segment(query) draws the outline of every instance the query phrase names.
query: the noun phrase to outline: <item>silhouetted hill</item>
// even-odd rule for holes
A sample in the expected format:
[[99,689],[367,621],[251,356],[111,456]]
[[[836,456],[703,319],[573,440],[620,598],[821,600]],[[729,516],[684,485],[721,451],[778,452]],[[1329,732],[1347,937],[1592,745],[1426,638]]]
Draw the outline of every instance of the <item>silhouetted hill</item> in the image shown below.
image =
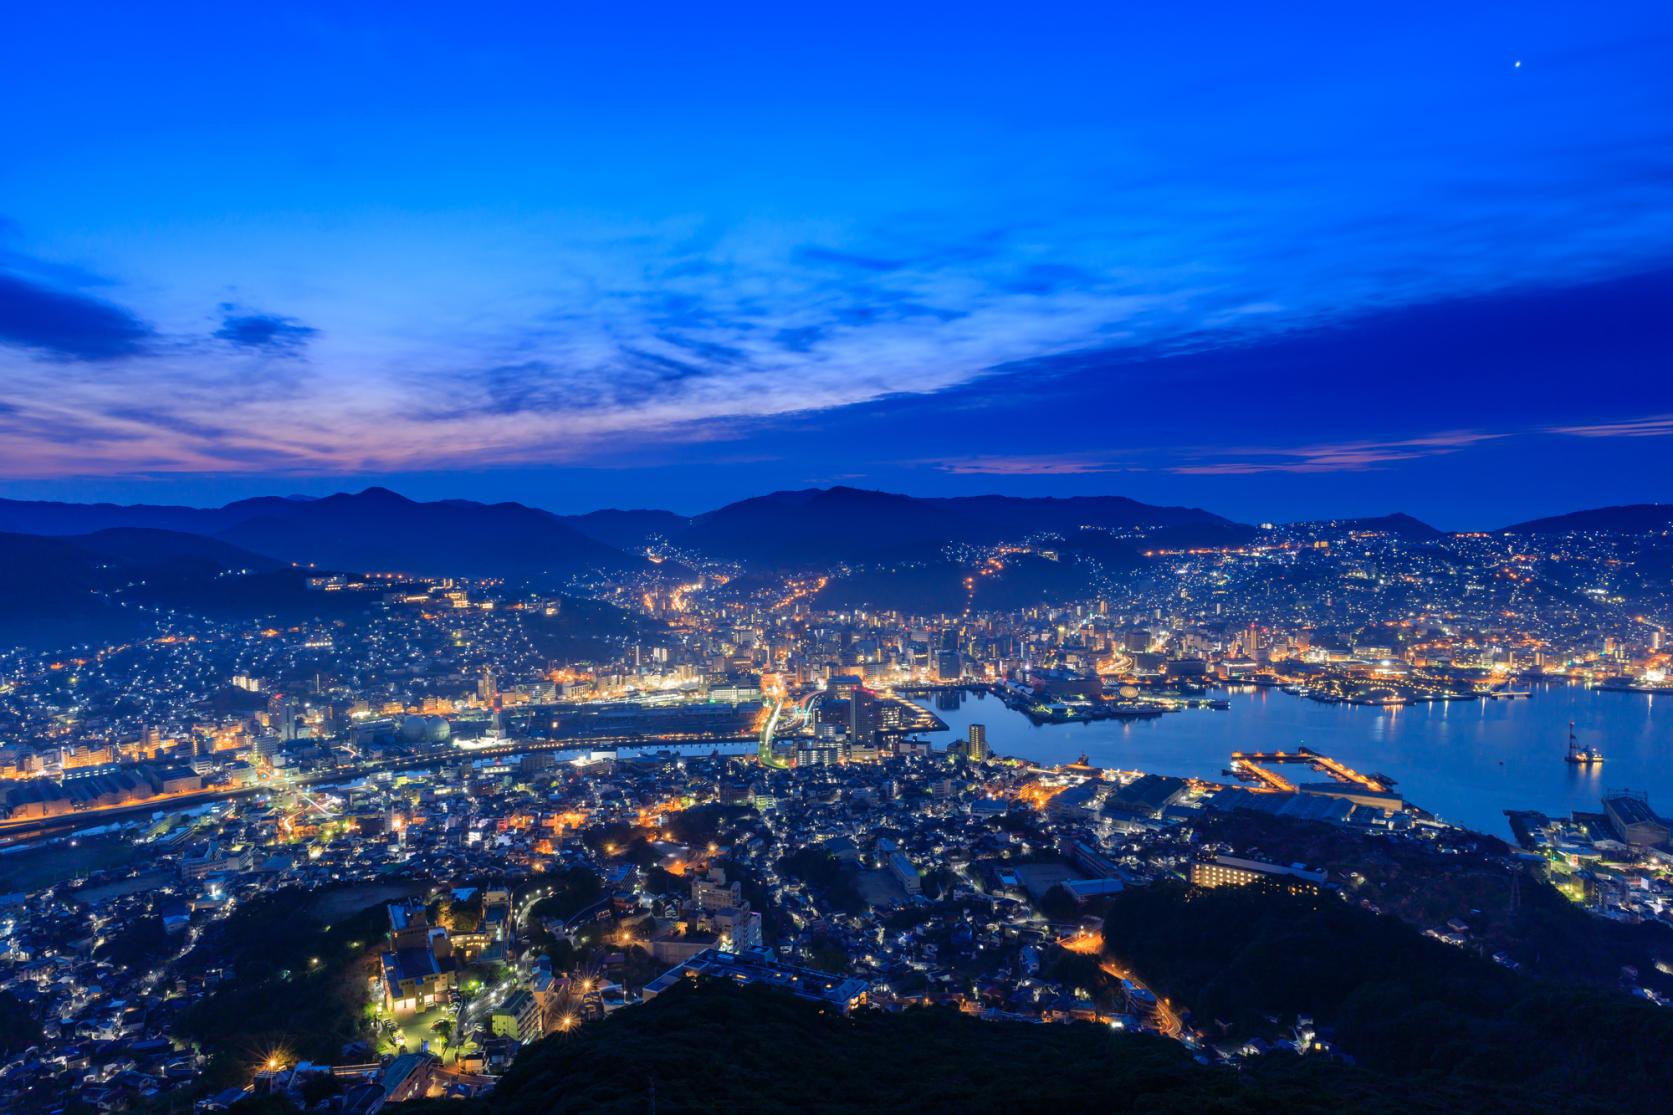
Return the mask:
[[947,1008],[861,1013],[847,1019],[780,991],[708,983],[673,988],[648,1003],[526,1048],[495,1090],[485,1100],[400,1105],[394,1111],[554,1115],[576,1112],[628,1115],[735,1111],[757,1113],[1009,1112],[1057,1115],[1072,1112],[1367,1112],[1528,1111],[1528,1096],[1438,1081],[1415,1084],[1324,1062],[1273,1055],[1240,1072],[1198,1065],[1184,1047],[1157,1037],[1119,1034],[1095,1024],[1045,1025],[980,1020]]
[[[1108,568],[1139,563],[1147,552],[1243,545],[1259,531],[1199,508],[1156,506],[1117,496],[1025,498],[999,495],[926,498],[842,486],[772,492],[690,517],[659,509],[608,509],[564,517],[516,503],[486,504],[467,500],[415,501],[381,487],[317,498],[259,497],[212,508],[0,500],[0,531],[46,536],[84,535],[105,530],[158,530],[213,538],[274,560],[354,571],[400,571],[428,575],[496,576],[516,580],[561,580],[590,570],[608,573],[642,568],[645,541],[657,537],[702,556],[765,568],[941,561],[948,545],[982,546],[1040,536],[1058,536],[1066,550],[1094,555]],[[1673,529],[1673,504],[1642,504],[1575,512],[1502,528],[1513,532],[1548,533],[1579,530],[1633,533]],[[1298,525],[1389,532],[1417,542],[1443,538],[1445,533],[1406,513]]]
[[625,551],[637,550],[651,537],[671,538],[688,528],[693,520],[670,511],[650,509],[603,509],[584,514],[560,517],[561,521],[592,539]]
[[245,570],[263,572],[286,568],[287,563],[252,552],[215,538],[169,530],[131,527],[116,527],[82,535],[65,537],[65,541],[85,552],[102,556],[121,565],[147,567],[176,562],[198,562],[213,570]]
[[320,594],[306,593],[303,573],[218,540],[188,534],[142,528],[115,528],[79,536],[42,536],[0,533],[0,583],[8,587],[0,597],[0,642],[43,648],[90,641],[117,641],[151,631],[154,625],[139,606],[180,608],[198,614],[268,615],[286,610],[288,605],[320,602]]
[[1384,516],[1353,520],[1352,527],[1356,530],[1371,530],[1397,534],[1413,540],[1427,540],[1446,536],[1444,532],[1404,512],[1397,512]]
[[916,548],[936,548],[957,538],[969,528],[955,514],[911,497],[844,487],[783,491],[734,503],[700,516],[678,539],[680,545],[716,558],[781,565],[869,560],[880,554],[902,554]]
[[1537,519],[1502,528],[1503,532],[1539,534],[1564,533],[1576,531],[1634,533],[1673,529],[1673,504],[1637,504],[1597,508]]
[[519,578],[561,578],[588,570],[620,571],[640,565],[640,560],[586,536],[549,513],[514,503],[484,504],[461,500],[420,503],[380,487],[353,494],[343,493],[311,501],[270,501],[255,515],[217,533],[219,537],[259,553],[338,569]]
[[1387,515],[1296,524],[1317,527],[1329,527],[1348,532],[1376,532],[1390,534],[1414,541],[1428,541],[1445,537],[1444,532],[1404,512],[1398,512]]
[[1390,1080],[1467,1082],[1509,1098],[1518,1091],[1564,1110],[1605,1110],[1634,1106],[1636,1097],[1665,1094],[1673,1085],[1673,1069],[1662,1052],[1673,1035],[1673,1015],[1618,990],[1530,978],[1465,949],[1432,940],[1394,917],[1371,913],[1334,895],[1289,895],[1279,887],[1250,886],[1195,890],[1174,882],[1125,891],[1101,906],[1107,952],[1119,963],[1141,973],[1151,988],[1193,1011],[1196,1022],[1237,1039],[1282,1028],[1297,1015],[1307,1015],[1360,1065]]
[[1110,529],[1233,525],[1229,520],[1202,509],[1145,504],[1125,497],[1113,496],[1028,498],[992,495],[984,496],[927,499],[920,502],[954,512],[968,520],[985,524],[998,538],[1045,532],[1062,533],[1088,526]]
[[114,572],[106,570],[107,563],[94,553],[81,549],[68,540],[13,533],[0,534],[0,579],[11,588],[6,597],[26,602],[54,595],[65,585],[73,585],[78,592],[86,592],[91,585],[103,586],[111,581]]
[[[1226,521],[1214,522],[1167,524],[1147,531],[1137,545],[1143,551],[1238,547],[1251,542],[1260,532],[1253,526]],[[1098,532],[1082,532],[1082,536]],[[1076,536],[1069,536],[1071,543]]]
[[261,497],[205,509],[154,505],[72,504],[35,501],[0,501],[0,528],[37,535],[77,535],[112,529],[147,529],[186,532],[216,539],[281,562],[298,562],[347,571],[402,571],[421,574],[561,579],[591,569],[615,571],[636,567],[641,561],[583,533],[553,514],[514,503],[484,504],[463,500],[417,502],[380,487],[356,493],[341,493],[319,499]]
[[1142,528],[1235,530],[1238,525],[1200,509],[1150,506],[1120,497],[1091,497],[1034,499],[994,496],[927,499],[845,487],[778,492],[731,504],[698,517],[677,539],[681,546],[718,558],[781,565],[916,559],[929,560],[948,544],[983,545],[1045,533],[1071,536],[1087,526],[1115,530]]
[[81,535],[112,528],[135,528],[214,535],[244,520],[265,514],[280,513],[289,504],[310,502],[296,498],[260,497],[213,508],[142,504],[124,505],[106,503],[84,504],[49,501],[0,500],[0,531],[40,535]]

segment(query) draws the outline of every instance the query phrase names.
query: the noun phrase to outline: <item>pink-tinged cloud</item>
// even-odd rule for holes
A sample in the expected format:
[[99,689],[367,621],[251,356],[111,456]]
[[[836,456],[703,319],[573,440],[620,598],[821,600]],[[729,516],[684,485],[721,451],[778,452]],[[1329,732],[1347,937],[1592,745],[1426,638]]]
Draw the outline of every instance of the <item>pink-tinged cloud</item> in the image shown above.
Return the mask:
[[1131,471],[1138,470],[1129,466],[1117,465],[1104,460],[1064,456],[972,456],[974,457],[936,459],[917,463],[928,464],[942,471],[956,475],[1015,476],[1069,476]]
[[1366,471],[1386,464],[1449,454],[1485,441],[1497,439],[1508,435],[1478,431],[1449,431],[1405,439],[1312,445],[1299,447],[1246,449],[1235,451],[1235,459],[1171,466],[1169,472],[1186,475],[1226,476],[1271,473],[1324,473]]
[[1549,432],[1590,438],[1637,438],[1673,436],[1673,416],[1664,414],[1613,422],[1552,427]]

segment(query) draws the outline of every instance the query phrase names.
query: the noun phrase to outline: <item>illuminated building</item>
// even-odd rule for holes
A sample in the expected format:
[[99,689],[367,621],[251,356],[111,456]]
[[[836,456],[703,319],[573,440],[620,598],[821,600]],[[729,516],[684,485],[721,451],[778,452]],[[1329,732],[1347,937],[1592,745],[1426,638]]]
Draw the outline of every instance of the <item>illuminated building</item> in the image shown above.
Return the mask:
[[1191,880],[1193,885],[1206,888],[1229,886],[1243,886],[1259,882],[1270,882],[1282,886],[1292,894],[1318,894],[1327,877],[1325,872],[1311,870],[1298,865],[1286,866],[1228,856],[1218,855],[1211,860],[1192,863]]
[[381,956],[385,1009],[395,1016],[407,1016],[441,1001],[452,984],[457,965],[447,929],[430,926],[424,907],[391,904],[388,908],[390,922],[389,947]]
[[490,1029],[495,1035],[513,1037],[528,1043],[544,1035],[543,1015],[539,1002],[531,992],[520,989],[511,993],[490,1017]]
[[1651,810],[1644,795],[1624,791],[1606,796],[1602,801],[1610,827],[1621,841],[1636,848],[1647,848],[1666,844],[1670,835],[1669,826]]

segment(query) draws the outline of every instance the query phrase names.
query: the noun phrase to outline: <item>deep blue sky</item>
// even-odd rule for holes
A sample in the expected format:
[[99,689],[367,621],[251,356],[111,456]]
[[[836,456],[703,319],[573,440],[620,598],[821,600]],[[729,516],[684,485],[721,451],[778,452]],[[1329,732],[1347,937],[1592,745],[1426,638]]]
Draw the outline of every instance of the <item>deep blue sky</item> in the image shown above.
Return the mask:
[[38,5],[9,14],[0,42],[0,204],[0,495],[196,502],[387,483],[419,497],[513,498],[566,511],[615,504],[696,510],[773,488],[840,482],[916,492],[1120,493],[1259,519],[1409,510],[1446,526],[1487,526],[1576,505],[1673,499],[1673,9],[1665,4],[976,4]]

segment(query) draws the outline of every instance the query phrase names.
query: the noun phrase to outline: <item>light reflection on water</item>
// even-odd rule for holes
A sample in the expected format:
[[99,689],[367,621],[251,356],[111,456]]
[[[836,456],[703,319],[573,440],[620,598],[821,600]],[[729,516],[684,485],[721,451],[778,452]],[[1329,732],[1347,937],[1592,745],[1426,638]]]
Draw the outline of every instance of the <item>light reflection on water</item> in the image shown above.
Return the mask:
[[[1070,762],[1084,752],[1095,765],[1220,779],[1232,750],[1280,750],[1305,744],[1362,771],[1388,774],[1408,799],[1450,821],[1500,835],[1509,834],[1502,810],[1519,807],[1563,815],[1575,809],[1598,811],[1601,792],[1623,788],[1648,791],[1652,808],[1673,812],[1673,702],[1644,694],[1590,691],[1573,685],[1537,686],[1530,700],[1470,701],[1387,709],[1318,703],[1270,689],[1244,689],[1227,693],[1231,710],[1187,710],[1150,720],[1035,726],[991,696],[966,694],[955,710],[925,701],[953,729],[936,742],[964,736],[970,722],[985,723],[993,752],[1048,762]],[[1564,761],[1570,719],[1582,744],[1595,744],[1606,756],[1600,767],[1582,767]]]

